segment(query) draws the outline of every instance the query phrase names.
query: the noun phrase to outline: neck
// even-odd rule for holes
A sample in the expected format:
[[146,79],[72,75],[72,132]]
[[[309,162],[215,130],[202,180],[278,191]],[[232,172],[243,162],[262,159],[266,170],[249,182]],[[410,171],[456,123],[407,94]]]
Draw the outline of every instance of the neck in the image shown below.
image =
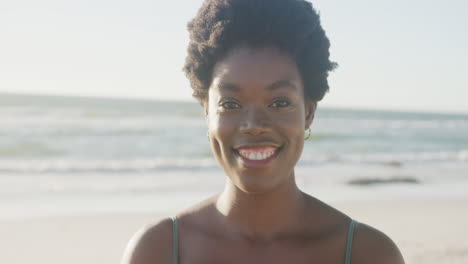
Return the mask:
[[227,182],[224,191],[218,198],[216,204],[217,209],[225,218],[229,229],[242,237],[252,240],[258,240],[267,241],[286,233],[293,232],[294,228],[298,226],[304,214],[306,205],[306,195],[300,191],[295,182],[294,177],[291,177],[291,181],[284,184],[268,192],[262,193],[248,193],[240,189],[229,180]]

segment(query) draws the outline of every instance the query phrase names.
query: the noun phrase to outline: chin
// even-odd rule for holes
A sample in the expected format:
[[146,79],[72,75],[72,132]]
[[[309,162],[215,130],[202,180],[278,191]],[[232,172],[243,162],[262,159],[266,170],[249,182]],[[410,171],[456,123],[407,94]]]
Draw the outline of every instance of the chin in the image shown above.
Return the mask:
[[262,175],[257,174],[253,175],[246,174],[236,175],[234,178],[230,177],[231,183],[239,189],[246,193],[255,194],[267,193],[278,188],[280,186],[285,183],[286,179],[275,179],[271,177],[271,173],[267,175],[266,174]]

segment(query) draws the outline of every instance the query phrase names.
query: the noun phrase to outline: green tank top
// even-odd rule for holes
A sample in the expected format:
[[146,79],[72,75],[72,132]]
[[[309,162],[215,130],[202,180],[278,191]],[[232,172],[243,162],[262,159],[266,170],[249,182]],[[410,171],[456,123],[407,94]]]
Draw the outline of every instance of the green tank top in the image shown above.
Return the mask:
[[[350,264],[351,254],[352,242],[354,233],[354,229],[356,224],[356,220],[351,220],[348,230],[346,249],[345,260],[345,264]],[[178,224],[177,217],[173,216],[175,217],[172,217],[173,225],[173,256],[174,264],[178,264]]]

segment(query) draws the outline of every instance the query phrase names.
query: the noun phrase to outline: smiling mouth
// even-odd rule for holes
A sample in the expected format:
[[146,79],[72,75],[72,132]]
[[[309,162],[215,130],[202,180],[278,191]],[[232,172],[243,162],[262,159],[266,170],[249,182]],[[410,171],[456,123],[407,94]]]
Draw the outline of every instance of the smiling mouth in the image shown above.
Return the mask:
[[255,148],[244,148],[238,149],[238,151],[239,155],[247,159],[252,160],[265,160],[269,158],[274,155],[278,148],[274,147],[259,147]]
[[271,146],[263,146],[261,147],[249,147],[236,149],[235,152],[238,156],[245,167],[260,168],[268,166],[278,155],[280,148]]

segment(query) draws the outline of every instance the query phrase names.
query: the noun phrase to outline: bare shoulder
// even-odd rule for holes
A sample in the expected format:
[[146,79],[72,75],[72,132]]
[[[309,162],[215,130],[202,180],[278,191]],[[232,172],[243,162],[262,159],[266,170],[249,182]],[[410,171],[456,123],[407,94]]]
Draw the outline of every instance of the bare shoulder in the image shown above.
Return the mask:
[[121,264],[159,264],[172,263],[173,256],[172,255],[172,218],[164,218],[157,222],[144,227],[135,233],[128,243]]
[[352,247],[351,263],[372,264],[370,263],[391,264],[404,264],[404,260],[396,244],[384,233],[372,227],[362,223],[358,223],[355,228]]
[[[122,264],[166,264],[173,263],[173,223],[171,218],[164,218],[137,231],[129,241],[122,260]],[[207,226],[211,217],[207,217],[213,210],[216,197],[214,196],[191,207],[183,211],[176,214],[178,221],[179,234],[184,233],[186,237],[194,227]]]

